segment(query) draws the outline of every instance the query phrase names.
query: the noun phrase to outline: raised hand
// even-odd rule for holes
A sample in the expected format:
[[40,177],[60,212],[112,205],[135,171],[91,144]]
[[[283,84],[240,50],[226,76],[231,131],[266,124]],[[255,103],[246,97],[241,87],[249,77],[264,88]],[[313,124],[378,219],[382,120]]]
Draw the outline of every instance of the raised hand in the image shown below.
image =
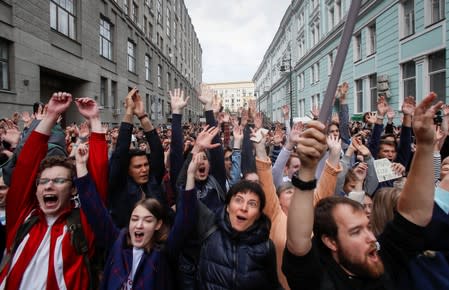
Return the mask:
[[136,116],[139,118],[145,114],[145,107],[142,99],[139,93],[139,91],[137,91],[132,97],[133,101],[135,105],[133,112],[135,116]]
[[312,108],[310,112],[312,114],[313,118],[314,119],[318,119],[320,112],[320,110],[318,106],[314,105],[313,107],[312,105]]
[[36,113],[35,112],[35,116],[36,120],[43,120],[47,114],[47,111],[48,105],[39,105],[39,107]]
[[395,111],[389,106],[388,110],[386,114],[388,120],[392,121],[394,119],[395,115]]
[[50,100],[46,107],[47,107],[47,116],[54,118],[56,123],[57,118],[68,109],[72,101],[72,96],[70,93],[64,92],[55,92],[50,99]]
[[248,111],[244,109],[242,109],[241,116],[241,124],[244,128],[247,125],[249,116],[248,115]]
[[212,144],[211,143],[215,135],[219,132],[219,128],[217,127],[209,127],[207,124],[206,126],[202,132],[198,134],[195,144],[196,147],[201,151],[205,150],[206,149],[212,149],[222,145],[220,143]]
[[352,144],[355,149],[356,150],[361,154],[364,156],[368,156],[371,155],[370,150],[364,145],[363,144],[361,138],[363,137],[362,136],[358,137],[352,138]]
[[24,123],[24,127],[27,128],[30,126],[33,119],[32,120],[32,116],[28,111],[24,111],[23,113],[22,111],[21,118]]
[[289,118],[289,106],[287,105],[283,105],[282,107],[282,111],[284,119],[284,120],[288,120]]
[[7,119],[6,121],[5,119],[4,126],[5,132],[1,137],[2,140],[7,142],[13,146],[14,147],[18,144],[20,137],[21,132],[20,131],[17,125],[11,120]]
[[133,99],[134,95],[138,92],[138,89],[137,88],[133,88],[133,89],[129,91],[127,96],[125,97],[124,106],[128,115],[133,115],[135,107],[134,98]]
[[338,113],[334,112],[332,115],[332,122],[334,122],[339,124],[339,117]]
[[256,129],[258,129],[262,128],[263,120],[263,116],[261,112],[257,112],[256,114],[255,112],[254,119],[254,125]]
[[374,124],[376,121],[377,120],[376,113],[369,112],[367,116],[366,115],[366,120],[368,124]]
[[339,137],[332,134],[331,134],[327,136],[327,144],[331,154],[333,154],[340,155],[341,149],[341,141]]
[[184,98],[184,91],[178,88],[172,91],[168,91],[171,99],[171,109],[173,114],[182,114],[182,110],[186,107],[190,98],[189,96],[188,96]]
[[411,96],[405,98],[403,103],[402,106],[402,111],[404,115],[413,115],[415,110],[416,104],[415,98]]
[[287,142],[285,146],[287,150],[292,150],[296,145],[299,141],[301,139],[299,139],[301,135],[304,128],[304,126],[302,122],[298,122],[293,125],[293,126],[288,137]]
[[324,131],[325,129],[325,125],[318,121],[313,120],[313,121],[308,122],[307,127],[303,132],[296,147],[296,152],[300,158],[301,164],[301,171],[307,171],[308,175],[314,176],[317,165],[323,154],[327,148],[326,136]]
[[201,87],[201,93],[198,97],[198,98],[203,105],[205,106],[205,110],[208,111],[208,110],[212,110],[212,105],[215,94],[213,90],[208,86],[204,84],[202,84]]
[[396,173],[398,175],[399,175],[403,176],[405,172],[406,169],[405,166],[400,163],[392,163],[391,166],[392,171]]
[[354,173],[356,177],[359,182],[363,182],[365,179],[367,175],[368,170],[368,166],[367,163],[363,162],[361,162],[355,167],[354,172]]
[[82,97],[84,98],[79,98],[75,99],[75,103],[77,107],[79,112],[82,116],[88,120],[99,117],[99,109],[96,102],[91,98],[87,97]]
[[383,117],[386,113],[388,110],[389,106],[384,96],[380,96],[378,99],[377,106],[377,112],[378,116]]
[[414,115],[412,124],[417,143],[417,146],[424,145],[433,145],[435,132],[432,128],[434,124],[433,120],[436,113],[441,107],[443,103],[440,101],[433,105],[432,106],[432,102],[436,99],[437,95],[433,92],[430,92],[416,108],[414,111]]
[[187,170],[187,174],[193,176],[194,176],[198,168],[202,161],[203,155],[198,153],[194,153],[192,157],[191,162],[190,162]]

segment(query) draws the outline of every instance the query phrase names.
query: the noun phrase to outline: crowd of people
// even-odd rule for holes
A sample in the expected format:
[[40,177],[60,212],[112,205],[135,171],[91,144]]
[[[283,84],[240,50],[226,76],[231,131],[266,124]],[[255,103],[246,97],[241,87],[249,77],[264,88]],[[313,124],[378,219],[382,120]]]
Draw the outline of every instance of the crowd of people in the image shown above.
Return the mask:
[[[36,103],[32,112],[15,113],[12,117],[0,120],[0,251],[0,289],[341,289],[449,289],[448,239],[449,233],[449,107],[436,101],[436,94],[430,93],[417,106],[413,97],[406,97],[395,111],[384,96],[379,97],[376,112],[367,112],[361,121],[350,121],[347,99],[350,85],[343,83],[336,93],[337,111],[325,125],[318,121],[319,108],[312,108],[310,122],[290,124],[290,108],[283,106],[284,123],[269,123],[252,101],[236,115],[224,113],[219,99],[210,88],[203,87],[199,100],[204,105],[205,123],[183,122],[183,111],[190,99],[179,88],[170,92],[172,123],[154,127],[137,88],[132,89],[124,99],[125,112],[119,126],[114,128],[102,123],[97,103],[89,97],[74,98],[67,92],[55,92],[47,104]],[[62,125],[61,119],[73,102],[85,122]],[[379,160],[387,162],[388,178],[379,175]]]

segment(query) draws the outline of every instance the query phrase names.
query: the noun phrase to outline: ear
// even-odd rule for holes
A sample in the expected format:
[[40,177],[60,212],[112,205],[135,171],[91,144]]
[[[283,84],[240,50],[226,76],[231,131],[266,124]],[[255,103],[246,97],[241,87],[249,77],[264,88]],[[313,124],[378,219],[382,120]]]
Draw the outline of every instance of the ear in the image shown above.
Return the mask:
[[159,219],[156,225],[156,230],[159,230],[161,227],[163,223],[163,222],[160,218],[160,221]]
[[321,238],[322,242],[333,252],[336,252],[337,250],[337,245],[336,241],[328,236],[324,235]]
[[71,196],[76,196],[77,194],[77,190],[76,186],[73,186],[71,190]]

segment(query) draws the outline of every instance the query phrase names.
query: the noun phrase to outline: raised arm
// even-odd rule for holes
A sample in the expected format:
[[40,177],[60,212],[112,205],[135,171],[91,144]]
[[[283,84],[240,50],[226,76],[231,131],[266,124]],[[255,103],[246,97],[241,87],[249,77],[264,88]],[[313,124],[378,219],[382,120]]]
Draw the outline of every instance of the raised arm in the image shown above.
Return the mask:
[[399,145],[397,149],[398,154],[397,155],[396,162],[401,163],[405,167],[407,167],[410,161],[412,153],[411,151],[412,135],[412,122],[411,118],[415,110],[416,103],[413,97],[407,97],[404,101],[402,106],[402,110],[404,114],[403,119],[401,132]]
[[[128,168],[129,162],[129,150],[131,142],[131,138],[133,125],[132,123],[133,121],[134,111],[135,105],[132,97],[136,94],[138,88],[135,88],[130,91],[126,97],[124,102],[126,110],[119,128],[119,132],[115,149],[112,154],[110,159],[109,168],[110,168],[109,175],[109,188],[112,189],[119,187],[121,183],[122,184],[126,182]],[[110,193],[117,192],[114,190],[109,190]]]
[[88,169],[87,165],[89,157],[89,150],[91,149],[84,144],[80,144],[75,150],[77,178],[75,183],[81,202],[81,208],[86,216],[91,227],[95,235],[95,239],[96,245],[104,247],[108,249],[111,247],[117,238],[120,230],[115,226],[109,213],[100,197],[100,196],[92,179],[88,173]]
[[81,115],[89,121],[91,128],[91,133],[89,139],[89,151],[93,153],[89,155],[87,163],[88,170],[93,178],[96,187],[100,195],[102,201],[106,204],[107,198],[108,174],[109,171],[107,150],[108,150],[104,132],[102,126],[97,104],[92,98],[77,98],[75,102]]
[[232,165],[230,175],[230,186],[234,185],[236,183],[241,180],[241,148],[243,140],[243,131],[241,127],[239,125],[237,120],[233,119],[232,121],[233,125],[233,138],[234,136],[233,145],[233,151],[231,156],[232,160]]
[[350,143],[350,138],[351,138],[350,134],[349,121],[349,110],[346,97],[349,89],[349,84],[345,81],[339,88],[338,90],[340,107],[339,114],[339,127],[341,140],[345,145],[341,147],[347,148],[347,147]]
[[317,121],[310,121],[301,136],[297,146],[297,152],[301,161],[301,168],[298,173],[297,177],[293,178],[292,182],[295,186],[295,192],[289,208],[287,224],[287,240],[286,245],[289,252],[297,256],[304,256],[310,251],[312,244],[311,240],[313,227],[314,217],[313,197],[314,189],[313,183],[316,182],[315,173],[318,163],[327,147],[325,133],[324,135],[325,125]]
[[412,124],[416,139],[416,151],[413,158],[408,176],[402,192],[399,198],[397,208],[399,213],[412,223],[421,226],[426,226],[430,221],[432,217],[434,201],[433,158],[433,145],[435,132],[432,128],[433,124],[433,119],[436,112],[442,105],[442,101],[432,106],[432,102],[436,99],[436,94],[432,92],[416,107]]
[[28,214],[33,206],[37,203],[35,194],[36,190],[35,182],[39,166],[42,159],[46,156],[48,147],[47,143],[51,134],[51,130],[56,123],[60,115],[64,113],[70,105],[72,100],[71,94],[63,92],[59,92],[53,94],[47,106],[47,113],[24,145],[21,153],[18,158],[16,165],[15,172],[12,176],[10,188],[6,200],[7,237],[6,247],[9,248],[14,240],[17,229],[26,217],[24,216],[20,217],[19,215],[24,212]]
[[183,151],[184,141],[184,137],[182,127],[182,114],[183,110],[187,105],[188,101],[190,97],[188,96],[184,98],[184,91],[180,89],[176,89],[169,92],[171,98],[172,120],[172,132],[170,148],[170,181],[173,189],[177,192],[178,188],[176,186],[176,180],[179,175],[181,171],[184,160]]

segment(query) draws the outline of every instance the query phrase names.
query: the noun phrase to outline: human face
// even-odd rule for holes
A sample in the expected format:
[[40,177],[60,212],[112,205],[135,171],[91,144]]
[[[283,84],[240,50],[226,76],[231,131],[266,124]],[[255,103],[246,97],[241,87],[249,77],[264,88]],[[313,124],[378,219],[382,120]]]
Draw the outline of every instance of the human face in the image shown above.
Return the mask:
[[379,153],[378,154],[379,158],[386,158],[391,161],[395,160],[396,156],[396,150],[394,146],[387,144],[382,144],[380,147]]
[[207,179],[209,174],[210,165],[206,155],[204,152],[200,152],[201,160],[195,173],[195,180],[198,181],[203,181]]
[[5,207],[6,198],[9,188],[4,182],[3,176],[1,176],[0,179],[0,207]]
[[372,212],[373,205],[373,201],[370,196],[369,196],[365,194],[363,204],[364,209],[366,214],[368,218],[369,219],[370,219],[370,215]]
[[143,248],[147,246],[150,242],[155,232],[155,231],[159,230],[162,224],[162,220],[158,220],[151,212],[141,205],[136,206],[132,213],[129,224],[129,232],[131,240],[132,245],[137,248]]
[[339,129],[336,125],[332,124],[334,125],[330,125],[329,128],[328,134],[331,135],[336,136],[334,137],[339,137]]
[[279,200],[281,207],[285,214],[288,214],[288,211],[291,201],[294,191],[294,189],[293,188],[289,188],[279,193]]
[[357,184],[357,181],[355,180],[350,180],[344,184],[343,191],[347,194],[352,191],[353,191]]
[[56,184],[53,180],[45,184],[38,184],[36,194],[40,208],[45,215],[50,216],[58,216],[65,210],[70,207],[70,197],[74,194],[75,190],[72,184],[70,170],[68,168],[60,166],[55,166],[44,169],[41,174],[40,179],[49,179],[62,178],[67,180],[61,184]]
[[246,231],[249,227],[253,225],[256,220],[261,216],[260,205],[260,200],[258,195],[252,192],[237,192],[231,199],[226,209],[229,215],[230,222],[233,229],[238,232],[242,232]]
[[146,152],[147,150],[147,144],[144,142],[143,142],[139,144],[139,150],[144,151]]
[[139,185],[147,183],[149,179],[149,175],[150,167],[148,159],[145,155],[141,155],[143,156],[133,156],[130,160],[129,168],[128,173],[133,179]]
[[296,174],[299,170],[301,165],[300,160],[300,159],[296,157],[292,157],[290,160],[289,166],[287,168],[287,174],[290,179],[291,179],[294,174]]
[[226,151],[224,154],[224,162],[227,176],[230,177],[230,173],[232,165],[232,158],[231,160],[232,152],[230,151]]
[[344,204],[340,204],[335,207],[333,214],[338,230],[337,239],[331,247],[332,255],[337,262],[341,265],[344,270],[350,274],[363,277],[376,278],[380,277],[384,272],[384,266],[382,261],[378,254],[376,246],[376,239],[371,230],[369,220],[364,211],[360,210],[356,211],[348,205]]

